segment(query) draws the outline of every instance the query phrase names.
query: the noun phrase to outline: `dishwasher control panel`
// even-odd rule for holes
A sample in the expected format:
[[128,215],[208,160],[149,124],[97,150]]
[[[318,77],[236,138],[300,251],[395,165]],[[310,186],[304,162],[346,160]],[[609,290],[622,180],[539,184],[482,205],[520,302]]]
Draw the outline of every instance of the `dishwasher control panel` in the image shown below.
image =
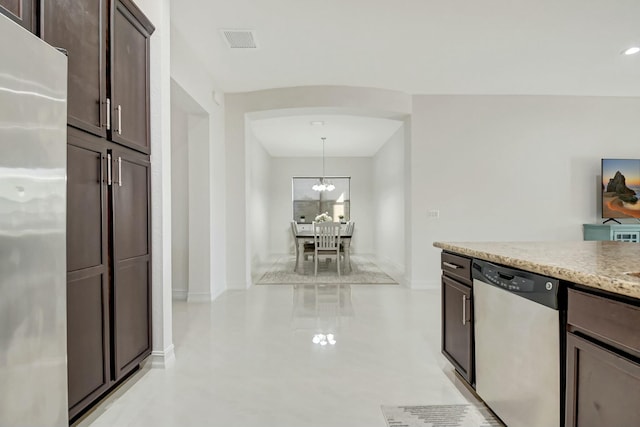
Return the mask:
[[478,280],[506,291],[518,294],[522,297],[539,303],[554,309],[558,309],[559,280],[537,274],[500,265],[493,264],[482,260],[474,259],[472,263],[472,276],[474,280]]
[[502,273],[497,268],[487,267],[483,273],[485,278],[491,283],[495,285],[512,291],[523,292],[533,292],[535,281],[524,277]]

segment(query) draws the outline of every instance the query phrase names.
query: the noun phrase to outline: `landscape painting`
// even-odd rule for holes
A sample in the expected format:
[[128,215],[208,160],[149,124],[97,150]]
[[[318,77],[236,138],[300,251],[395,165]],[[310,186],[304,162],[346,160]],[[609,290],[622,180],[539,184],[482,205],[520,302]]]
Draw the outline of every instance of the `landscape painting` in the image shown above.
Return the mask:
[[602,159],[602,218],[640,218],[640,159]]

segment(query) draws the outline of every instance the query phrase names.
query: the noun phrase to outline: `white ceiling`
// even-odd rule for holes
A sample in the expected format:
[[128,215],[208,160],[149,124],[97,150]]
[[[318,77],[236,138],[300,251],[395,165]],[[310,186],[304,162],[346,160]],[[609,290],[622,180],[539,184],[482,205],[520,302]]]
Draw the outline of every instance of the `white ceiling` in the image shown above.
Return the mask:
[[[250,123],[254,134],[271,156],[276,157],[322,157],[322,137],[326,137],[325,146],[325,156],[330,157],[366,157],[373,156],[404,123],[396,120],[346,115],[335,115],[317,114],[280,117],[252,120]],[[324,121],[324,126],[315,126],[311,125],[312,121]]]
[[[241,92],[268,88],[313,85],[343,85],[392,89],[414,94],[546,94],[640,96],[640,55],[626,57],[619,54],[626,47],[640,44],[640,0],[634,0],[340,0],[181,0],[171,2],[173,31],[178,31],[201,57],[223,92]],[[254,29],[259,49],[230,50],[218,32],[222,29]]]
[[[171,2],[172,31],[178,32],[200,57],[222,92],[242,92],[272,88],[314,85],[338,85],[383,88],[414,94],[517,94],[552,95],[640,96],[640,55],[622,56],[620,51],[640,43],[640,0],[410,0],[394,1],[372,0],[181,0]],[[325,129],[309,129],[308,121],[319,119],[315,116],[257,120],[252,124],[255,134],[272,156],[321,156],[320,136],[327,136],[327,156],[371,156],[397,128],[392,121],[345,116],[328,118]],[[220,29],[253,29],[259,49],[229,49],[222,37]]]

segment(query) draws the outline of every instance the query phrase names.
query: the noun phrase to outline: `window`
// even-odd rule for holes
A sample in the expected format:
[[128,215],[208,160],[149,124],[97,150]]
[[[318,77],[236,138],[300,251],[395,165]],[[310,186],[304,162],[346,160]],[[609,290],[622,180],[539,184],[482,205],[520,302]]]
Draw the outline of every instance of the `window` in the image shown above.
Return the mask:
[[324,177],[329,180],[335,185],[335,189],[331,191],[318,192],[313,190],[312,186],[317,183],[320,177],[292,177],[292,184],[293,214],[293,220],[302,223],[311,223],[318,214],[326,212],[336,221],[345,222],[350,220],[350,177]]

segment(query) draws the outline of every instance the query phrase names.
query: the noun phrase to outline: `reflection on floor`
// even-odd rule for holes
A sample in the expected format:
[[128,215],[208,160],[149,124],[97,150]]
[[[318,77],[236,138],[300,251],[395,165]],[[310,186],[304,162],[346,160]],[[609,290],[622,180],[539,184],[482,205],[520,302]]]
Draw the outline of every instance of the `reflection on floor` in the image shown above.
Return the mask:
[[451,367],[440,354],[440,291],[412,291],[400,286],[299,285],[295,286],[255,286],[246,291],[229,291],[212,303],[174,302],[174,338],[177,361],[174,367],[166,370],[144,369],[77,425],[101,427],[152,426],[325,427],[386,427],[381,406],[461,404],[478,403],[452,372]]

